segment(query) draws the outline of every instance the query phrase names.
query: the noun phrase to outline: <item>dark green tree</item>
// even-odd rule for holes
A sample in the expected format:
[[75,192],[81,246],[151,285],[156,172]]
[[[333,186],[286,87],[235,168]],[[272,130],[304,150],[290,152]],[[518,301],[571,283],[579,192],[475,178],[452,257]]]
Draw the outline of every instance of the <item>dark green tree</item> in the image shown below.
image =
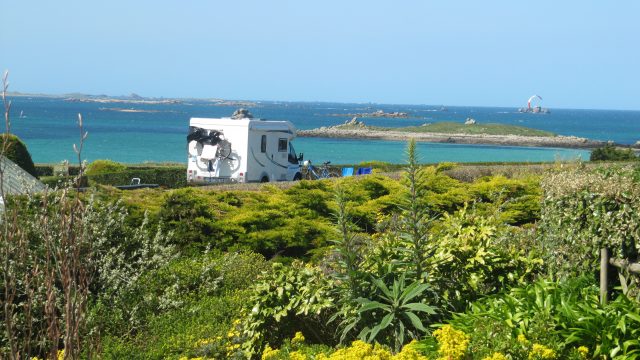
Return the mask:
[[37,178],[37,173],[33,162],[30,154],[27,149],[26,145],[16,136],[12,134],[3,134],[3,142],[6,142],[6,151],[5,156],[33,176]]

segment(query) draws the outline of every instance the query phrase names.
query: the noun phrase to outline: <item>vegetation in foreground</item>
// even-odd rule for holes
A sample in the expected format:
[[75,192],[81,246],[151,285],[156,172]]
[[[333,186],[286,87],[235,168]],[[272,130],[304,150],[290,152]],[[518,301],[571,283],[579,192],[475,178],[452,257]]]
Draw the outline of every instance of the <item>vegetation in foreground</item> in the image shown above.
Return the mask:
[[[557,359],[634,358],[640,349],[640,309],[637,302],[637,278],[627,273],[624,294],[612,290],[612,302],[600,304],[594,279],[598,249],[607,245],[620,257],[637,260],[638,194],[637,170],[630,166],[587,170],[579,165],[552,170],[543,176],[486,177],[467,184],[444,175],[449,167],[417,167],[414,150],[410,149],[409,164],[400,182],[378,175],[329,181],[301,182],[286,190],[267,185],[258,191],[188,189],[123,192],[107,187],[79,197],[67,192],[11,200],[7,213],[22,233],[12,235],[26,245],[23,252],[6,252],[9,243],[3,238],[4,256],[33,260],[11,263],[12,280],[2,286],[22,295],[11,298],[12,330],[3,322],[2,352],[8,358],[16,348],[26,355],[44,357],[62,350],[64,341],[53,341],[48,330],[52,324],[65,330],[68,320],[64,309],[71,306],[84,316],[78,332],[77,353],[67,350],[61,355],[108,358],[186,358],[347,359],[368,357],[375,359]],[[77,268],[76,276],[86,273],[85,304],[71,302],[63,281],[36,269],[43,264],[53,269],[64,264],[45,259],[50,250],[70,246],[63,227],[74,229],[85,264]],[[65,220],[73,213],[78,221],[74,226]],[[81,210],[66,204],[80,200]]]
[[[124,193],[107,186],[83,193],[66,188],[35,195],[7,197],[0,240],[2,260],[0,354],[9,359],[31,358],[182,359],[196,358],[327,359],[631,359],[640,358],[640,314],[638,276],[626,271],[619,272],[620,289],[609,289],[612,302],[600,302],[595,281],[599,248],[609,248],[616,257],[633,262],[639,259],[640,195],[638,167],[631,165],[587,169],[579,164],[552,170],[543,175],[489,176],[463,182],[445,175],[453,166],[422,167],[417,164],[414,141],[408,146],[408,163],[400,181],[377,175],[316,182],[303,181],[285,190],[268,184],[257,191],[193,189],[135,191]],[[104,161],[87,169],[89,176],[117,174],[127,170]],[[76,147],[79,159],[85,136],[80,116],[80,145]]]

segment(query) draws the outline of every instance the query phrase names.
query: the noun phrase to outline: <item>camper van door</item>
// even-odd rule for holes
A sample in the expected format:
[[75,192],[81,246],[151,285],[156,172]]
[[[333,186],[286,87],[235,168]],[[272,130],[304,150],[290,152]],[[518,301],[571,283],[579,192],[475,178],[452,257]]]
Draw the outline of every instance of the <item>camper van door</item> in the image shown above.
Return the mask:
[[300,174],[300,166],[297,155],[294,148],[292,143],[289,140],[288,153],[288,167],[287,180],[291,181],[292,180],[297,180],[301,179],[301,174],[296,179],[296,174]]

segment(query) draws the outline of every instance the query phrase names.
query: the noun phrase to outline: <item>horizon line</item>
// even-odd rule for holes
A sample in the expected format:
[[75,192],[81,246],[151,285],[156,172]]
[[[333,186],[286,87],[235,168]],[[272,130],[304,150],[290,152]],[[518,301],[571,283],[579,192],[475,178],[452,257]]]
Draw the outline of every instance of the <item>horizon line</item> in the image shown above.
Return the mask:
[[[131,99],[132,95],[139,96],[143,100],[156,100],[160,99],[167,100],[212,100],[258,102],[305,103],[349,104],[362,105],[370,104],[374,105],[391,106],[395,105],[404,106],[425,106],[464,107],[495,108],[506,108],[519,109],[526,106],[485,105],[469,104],[462,105],[458,104],[449,104],[439,103],[435,104],[417,103],[402,103],[366,102],[344,101],[320,100],[284,100],[262,99],[237,99],[217,97],[213,96],[209,97],[187,97],[143,96],[133,92],[127,95],[123,95],[91,94],[79,92],[61,93],[35,93],[19,91],[7,91],[7,96],[12,96],[25,97],[29,96],[36,97],[46,97],[59,98],[80,95],[93,98]],[[608,108],[589,108],[555,107],[547,107],[548,109],[565,110],[580,110],[603,111],[640,111],[640,108],[632,109]]]

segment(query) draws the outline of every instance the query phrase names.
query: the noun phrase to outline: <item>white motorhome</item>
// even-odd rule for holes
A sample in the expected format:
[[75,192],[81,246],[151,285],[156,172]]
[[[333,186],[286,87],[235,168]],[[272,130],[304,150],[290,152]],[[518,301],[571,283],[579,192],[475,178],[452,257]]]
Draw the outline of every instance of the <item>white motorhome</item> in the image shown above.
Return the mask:
[[245,111],[236,113],[231,118],[191,118],[188,138],[188,153],[187,182],[195,184],[234,182],[259,182],[300,180],[302,155],[296,154],[291,141],[296,135],[295,127],[288,121],[267,121],[253,118]]

